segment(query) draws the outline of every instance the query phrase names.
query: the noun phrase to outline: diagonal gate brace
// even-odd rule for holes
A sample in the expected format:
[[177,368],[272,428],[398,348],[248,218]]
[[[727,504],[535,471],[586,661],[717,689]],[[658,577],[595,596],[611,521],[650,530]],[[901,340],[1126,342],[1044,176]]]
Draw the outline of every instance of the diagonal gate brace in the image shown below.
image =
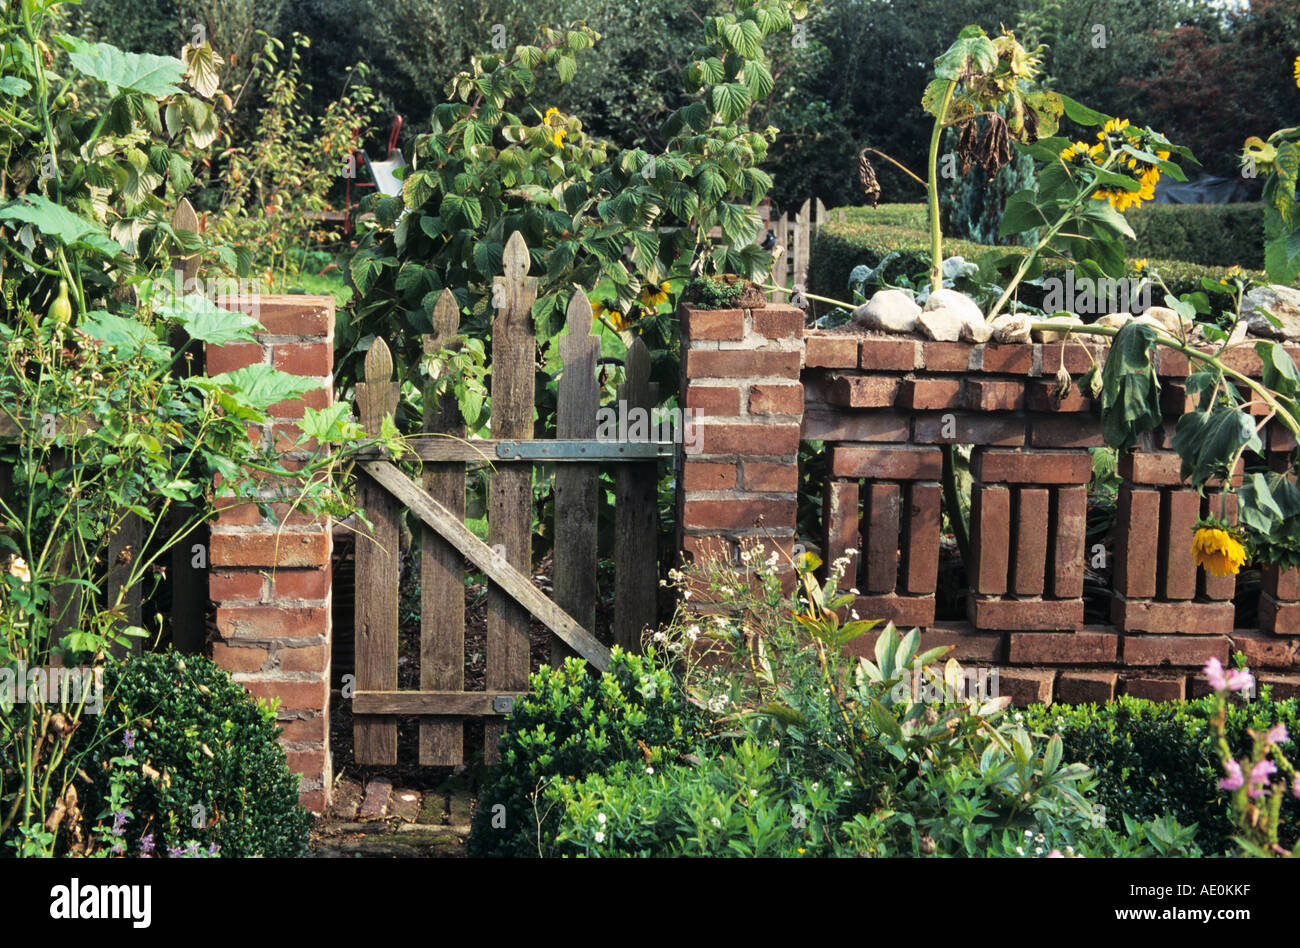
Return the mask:
[[446,540],[502,589],[599,671],[606,671],[609,665],[610,651],[590,633],[533,585],[529,576],[519,570],[482,541],[460,520],[388,461],[368,461],[360,464],[366,472],[419,516],[422,521]]

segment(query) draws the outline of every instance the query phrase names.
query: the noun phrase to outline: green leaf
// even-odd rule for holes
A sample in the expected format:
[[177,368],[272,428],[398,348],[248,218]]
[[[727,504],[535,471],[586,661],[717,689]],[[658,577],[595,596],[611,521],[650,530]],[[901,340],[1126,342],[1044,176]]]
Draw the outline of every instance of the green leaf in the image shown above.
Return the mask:
[[774,87],[774,79],[765,63],[755,60],[751,60],[744,65],[744,81],[755,101],[766,98],[772,91]]
[[123,253],[123,248],[109,237],[98,222],[81,217],[64,207],[49,200],[42,195],[33,193],[20,196],[0,207],[0,220],[16,220],[31,224],[45,235],[57,239],[70,248],[83,247],[97,251],[111,257],[115,257]]
[[762,32],[756,22],[747,19],[736,22],[727,22],[723,24],[721,32],[728,46],[746,60],[752,60],[761,55]]
[[1156,345],[1154,327],[1143,323],[1131,322],[1124,325],[1114,338],[1102,372],[1101,410],[1104,436],[1108,446],[1126,450],[1135,444],[1139,433],[1157,428],[1164,420],[1159,401],[1159,384],[1151,358]]
[[1261,341],[1256,343],[1255,349],[1263,362],[1261,380],[1264,385],[1286,398],[1294,398],[1300,389],[1300,375],[1293,360],[1281,344],[1271,341]]
[[958,80],[972,73],[992,73],[998,66],[998,56],[991,40],[979,29],[972,30],[968,27],[962,31],[958,38],[946,52],[935,61],[934,74],[937,78],[947,80]]
[[89,44],[73,39],[73,50],[69,56],[70,63],[82,74],[107,84],[110,95],[115,96],[124,91],[132,91],[158,98],[164,98],[181,92],[179,85],[186,73],[185,63],[178,58],[145,53],[128,53],[106,43]]
[[745,85],[738,83],[721,83],[713,87],[711,91],[711,100],[714,111],[728,124],[736,121],[746,114],[752,102],[752,98],[749,90]]
[[232,394],[243,404],[262,411],[279,402],[296,398],[318,386],[318,381],[287,373],[263,362],[207,378],[196,376],[195,383],[219,386]]
[[1060,93],[1060,99],[1067,117],[1079,124],[1089,126],[1104,125],[1111,117],[1085,106],[1066,95]]
[[1197,488],[1213,477],[1227,473],[1229,463],[1243,445],[1262,451],[1252,417],[1241,410],[1218,404],[1208,412],[1191,412],[1182,416],[1177,423],[1171,445],[1181,458],[1180,476]]
[[140,352],[160,362],[168,359],[167,353],[158,345],[158,337],[153,329],[135,320],[100,311],[87,312],[78,327],[81,331],[111,347],[131,352]]
[[254,329],[260,328],[260,323],[255,317],[238,311],[217,306],[203,294],[192,293],[179,298],[170,300],[158,310],[158,315],[164,318],[176,320],[194,340],[214,345],[224,345],[239,341],[252,341]]
[[350,274],[359,296],[365,296],[374,285],[383,265],[373,254],[363,252],[355,255],[350,263]]
[[360,438],[365,434],[360,426],[350,419],[350,406],[348,402],[337,402],[323,409],[307,407],[298,426],[304,440],[316,439],[321,444],[352,441]]
[[577,64],[575,58],[570,55],[563,55],[558,58],[555,65],[556,71],[562,84],[566,83],[572,80],[576,74],[577,70]]
[[8,75],[0,78],[0,93],[12,96],[18,96],[25,95],[31,88],[31,84],[27,80],[17,76]]

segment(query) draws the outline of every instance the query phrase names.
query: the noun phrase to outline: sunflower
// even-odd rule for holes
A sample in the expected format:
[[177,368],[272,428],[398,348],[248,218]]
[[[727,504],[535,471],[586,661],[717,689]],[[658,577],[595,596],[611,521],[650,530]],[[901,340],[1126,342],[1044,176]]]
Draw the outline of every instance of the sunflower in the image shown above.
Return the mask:
[[1090,146],[1085,142],[1077,141],[1067,146],[1060,154],[1060,159],[1067,164],[1072,164],[1083,167],[1099,163],[1098,159],[1103,148],[1100,143]]
[[559,147],[567,133],[567,129],[561,125],[551,122],[554,115],[559,121],[563,121],[563,117],[559,110],[553,107],[546,112],[543,123],[546,126],[553,129],[550,136],[552,141],[555,146]]
[[1098,189],[1092,196],[1095,200],[1108,200],[1116,211],[1123,213],[1131,207],[1138,207],[1144,199],[1149,201],[1153,196],[1153,184],[1148,194],[1148,188],[1143,187],[1136,191],[1129,191],[1119,188],[1103,187]]
[[643,304],[649,307],[656,307],[667,300],[670,288],[669,282],[662,282],[656,287],[653,285],[646,285],[641,291],[639,297],[639,301]]
[[1298,56],[1295,61],[1293,66],[1294,72],[1294,76],[1297,87],[1300,88],[1300,56]]
[[1127,137],[1123,130],[1130,126],[1129,120],[1112,118],[1107,121],[1101,130],[1097,134],[1098,141],[1103,143],[1114,142],[1122,143]]
[[1246,552],[1241,543],[1228,531],[1216,526],[1202,526],[1196,530],[1193,540],[1193,556],[1197,565],[1208,571],[1211,575],[1220,577],[1237,574],[1246,559]]

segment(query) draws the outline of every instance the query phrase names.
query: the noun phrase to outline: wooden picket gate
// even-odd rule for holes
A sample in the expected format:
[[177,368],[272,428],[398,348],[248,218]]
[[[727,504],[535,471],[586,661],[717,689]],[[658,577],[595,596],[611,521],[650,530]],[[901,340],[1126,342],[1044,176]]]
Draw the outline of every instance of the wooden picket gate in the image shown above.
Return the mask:
[[[418,482],[405,474],[379,449],[362,459],[358,502],[374,527],[356,546],[354,752],[358,764],[397,763],[397,716],[419,718],[418,759],[424,765],[462,764],[465,719],[484,718],[487,759],[494,758],[503,718],[529,681],[529,622],[535,617],[553,632],[552,660],[575,653],[603,672],[610,652],[593,634],[598,596],[596,523],[600,462],[615,467],[614,641],[636,650],[643,630],[657,620],[657,461],[663,447],[658,442],[597,442],[599,340],[591,334],[594,316],[585,294],[576,291],[567,311],[567,333],[559,341],[563,369],[558,382],[557,439],[533,440],[535,338],[528,320],[536,295],[536,278],[528,277],[529,253],[518,232],[505,244],[502,276],[494,280],[490,417],[492,438],[467,441],[456,400],[439,401],[427,390],[423,426],[429,436],[412,439],[410,458],[423,462]],[[398,690],[398,533],[404,507],[422,521],[419,690]],[[532,584],[533,468],[535,463],[556,463],[553,599]],[[464,691],[465,639],[465,560],[487,576],[486,691]],[[365,358],[365,382],[357,384],[356,405],[362,427],[374,433],[395,410],[398,394],[389,347],[377,337]],[[490,461],[489,542],[484,543],[466,526],[466,462]],[[617,395],[628,407],[650,412],[657,400],[657,386],[649,382],[649,354],[639,339],[628,350],[625,381]],[[434,332],[423,337],[424,352],[432,354],[450,344],[458,332],[459,310],[451,291],[445,289],[434,307]]]

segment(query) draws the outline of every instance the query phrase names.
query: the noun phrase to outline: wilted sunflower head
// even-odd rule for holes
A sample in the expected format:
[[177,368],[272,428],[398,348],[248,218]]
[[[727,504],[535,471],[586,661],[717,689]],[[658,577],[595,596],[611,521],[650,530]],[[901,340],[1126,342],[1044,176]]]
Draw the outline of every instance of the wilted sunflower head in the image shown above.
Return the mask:
[[1245,549],[1233,534],[1219,526],[1211,525],[1199,527],[1194,534],[1192,551],[1195,563],[1214,576],[1220,577],[1237,574],[1247,558]]

